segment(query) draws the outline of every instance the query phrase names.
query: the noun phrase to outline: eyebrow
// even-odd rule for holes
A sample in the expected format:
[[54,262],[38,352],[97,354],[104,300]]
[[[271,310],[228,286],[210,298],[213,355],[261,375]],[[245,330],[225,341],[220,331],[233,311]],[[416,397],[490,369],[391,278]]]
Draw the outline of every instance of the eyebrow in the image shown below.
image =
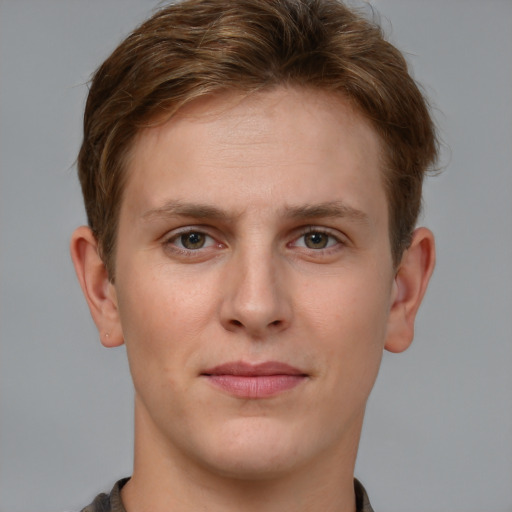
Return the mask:
[[369,223],[369,216],[364,212],[358,209],[352,207],[341,201],[331,201],[317,204],[300,206],[290,206],[285,208],[285,216],[294,219],[332,218],[347,218],[351,220],[363,223]]
[[[148,210],[142,214],[142,218],[145,222],[161,218],[167,218],[186,217],[198,219],[208,219],[228,222],[241,215],[238,212],[234,215],[216,206],[198,203],[187,203],[171,200],[161,206]],[[331,201],[317,204],[310,204],[295,206],[287,206],[283,209],[285,218],[297,220],[304,219],[327,218],[347,218],[354,221],[362,223],[368,223],[369,219],[368,215],[362,211],[348,205],[341,201]]]
[[147,221],[159,218],[188,217],[202,219],[222,220],[225,221],[230,219],[233,217],[225,211],[213,205],[194,203],[184,203],[180,201],[169,201],[161,206],[148,210],[142,214],[142,219]]

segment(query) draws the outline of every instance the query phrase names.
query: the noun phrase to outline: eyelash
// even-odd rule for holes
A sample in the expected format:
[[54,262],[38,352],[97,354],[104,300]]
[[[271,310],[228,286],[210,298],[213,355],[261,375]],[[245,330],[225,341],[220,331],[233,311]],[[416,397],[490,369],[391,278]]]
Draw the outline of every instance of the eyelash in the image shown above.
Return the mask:
[[[199,251],[202,249],[207,249],[215,245],[218,247],[222,247],[223,245],[215,240],[215,238],[209,234],[204,229],[196,228],[186,228],[181,231],[174,233],[169,236],[166,236],[163,242],[164,247],[168,250],[179,255],[187,257],[198,257],[203,251]],[[206,240],[205,242],[206,246],[199,247],[196,249],[191,249],[179,245],[181,239],[185,236],[189,236],[195,234],[204,236]]]
[[[309,226],[301,232],[299,236],[290,243],[290,245],[303,249],[316,255],[322,255],[328,252],[332,252],[338,250],[347,244],[339,236],[333,233],[333,232],[325,228],[318,228],[314,226]],[[304,246],[298,246],[297,242],[309,235],[321,235],[327,237],[327,247],[315,248],[307,247],[304,241]]]
[[[166,237],[163,243],[164,247],[174,253],[187,257],[199,257],[206,250],[214,246],[221,248],[225,245],[217,241],[214,237],[201,228],[190,228],[190,227]],[[346,244],[339,235],[333,234],[330,230],[313,226],[308,226],[299,233],[300,234],[285,246],[290,247],[295,247],[302,251],[312,254],[320,256],[324,254],[334,252],[343,248]],[[204,236],[206,240],[204,245],[195,249],[188,248],[178,245],[184,236],[196,234]],[[319,235],[327,237],[326,247],[315,248],[307,247],[306,242],[302,246],[297,244],[298,240],[302,240],[309,235]]]

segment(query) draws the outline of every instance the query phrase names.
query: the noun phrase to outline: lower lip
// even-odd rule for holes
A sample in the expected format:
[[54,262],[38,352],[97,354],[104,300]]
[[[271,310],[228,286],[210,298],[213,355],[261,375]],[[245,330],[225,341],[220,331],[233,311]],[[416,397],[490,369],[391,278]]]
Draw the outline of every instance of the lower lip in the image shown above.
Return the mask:
[[276,375],[254,376],[224,375],[208,375],[207,378],[213,385],[237,397],[249,399],[254,399],[271,397],[295,387],[302,383],[307,377],[303,375]]

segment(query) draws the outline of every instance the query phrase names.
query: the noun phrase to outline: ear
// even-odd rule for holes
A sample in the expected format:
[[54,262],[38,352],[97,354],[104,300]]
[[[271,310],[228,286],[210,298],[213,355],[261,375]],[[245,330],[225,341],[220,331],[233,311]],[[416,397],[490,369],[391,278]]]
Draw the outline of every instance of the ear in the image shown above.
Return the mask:
[[406,350],[410,345],[414,336],[414,326],[416,315],[425,293],[435,265],[435,244],[432,232],[425,228],[419,228],[414,231],[410,247],[404,253],[395,277],[393,285],[393,294],[385,346],[386,350],[397,353]]
[[119,317],[115,287],[109,280],[107,270],[99,254],[97,241],[89,227],[83,226],[76,229],[71,237],[70,248],[71,256],[79,282],[87,302],[93,319],[99,332],[102,344],[107,347],[112,347],[122,345],[124,341]]

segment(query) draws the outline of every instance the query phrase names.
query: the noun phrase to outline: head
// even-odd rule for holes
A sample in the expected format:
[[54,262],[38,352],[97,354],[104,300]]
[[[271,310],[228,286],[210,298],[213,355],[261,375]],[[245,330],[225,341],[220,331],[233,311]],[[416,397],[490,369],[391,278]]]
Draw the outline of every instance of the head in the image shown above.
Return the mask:
[[189,0],[162,9],[132,33],[113,53],[96,72],[91,84],[84,117],[84,137],[78,160],[78,167],[89,224],[96,237],[111,280],[115,277],[115,256],[119,213],[127,177],[126,171],[136,136],[146,127],[164,122],[186,105],[199,98],[229,91],[246,94],[283,86],[291,86],[332,93],[343,98],[373,126],[381,141],[381,170],[388,203],[390,243],[394,265],[398,265],[403,251],[409,246],[421,205],[421,192],[424,175],[436,160],[437,150],[435,132],[426,101],[408,71],[406,62],[400,52],[384,39],[381,29],[335,0],[241,0],[236,2]]
[[366,401],[375,380],[384,348],[399,353],[412,342],[414,320],[434,265],[433,237],[425,228],[414,229],[420,205],[423,174],[435,157],[435,137],[426,105],[399,52],[384,41],[378,29],[333,0],[239,0],[193,0],[165,8],[131,34],[94,75],[86,108],[84,141],[79,158],[79,168],[90,225],[76,230],[71,244],[76,270],[104,345],[113,346],[125,343],[136,392],[136,466],[159,479],[170,463],[186,469],[187,482],[206,475],[254,480],[301,474],[309,482],[316,467],[316,476],[351,477]]

